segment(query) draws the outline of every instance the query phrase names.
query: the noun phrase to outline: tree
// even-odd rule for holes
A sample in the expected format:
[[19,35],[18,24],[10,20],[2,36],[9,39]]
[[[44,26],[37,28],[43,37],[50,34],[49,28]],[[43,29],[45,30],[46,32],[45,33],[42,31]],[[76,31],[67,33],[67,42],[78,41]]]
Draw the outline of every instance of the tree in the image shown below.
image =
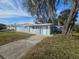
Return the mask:
[[2,24],[0,24],[0,30],[6,29],[6,25]]
[[66,9],[66,10],[60,12],[60,15],[58,16],[58,20],[60,24],[64,26],[64,25],[66,22],[70,12],[70,9]]
[[[56,3],[59,3],[60,0],[28,0],[28,4],[29,8],[33,15],[37,15],[37,19],[40,19],[40,17],[45,20],[45,22],[50,19],[53,21],[51,22],[54,22],[55,25],[56,21],[55,23],[56,19]],[[65,29],[66,29],[64,33],[65,35],[69,34],[72,28],[73,21],[75,16],[78,11],[79,7],[79,0],[64,0],[65,4],[67,1],[71,1],[72,3],[72,8],[71,8],[69,16],[67,20]],[[52,19],[53,19],[54,20],[52,20]]]
[[79,24],[77,24],[73,27],[73,31],[79,32]]
[[28,4],[28,9],[31,13],[32,15],[36,15],[37,17],[38,18],[34,21],[37,23],[41,23],[39,22],[43,23],[47,23],[51,18],[51,20],[53,23],[56,15],[55,11],[56,13],[56,6],[55,8],[56,4],[56,1],[58,0],[28,0],[27,6]]
[[[69,17],[70,9],[68,9],[63,11],[62,11],[59,16],[58,18],[61,25],[63,25],[65,28],[65,25],[67,21],[68,15]],[[70,28],[69,33],[73,27],[74,27],[75,23],[77,20],[77,14],[79,13],[76,13],[73,19],[69,25],[70,25],[69,28]],[[65,16],[65,17],[64,18],[64,16]]]
[[[72,26],[74,19],[75,16],[78,11],[79,5],[79,0],[72,0],[73,3],[72,8],[70,12],[69,16],[67,20],[66,26],[65,30],[66,28],[65,32],[65,35],[69,34],[71,32]],[[66,1],[68,0],[64,0]]]

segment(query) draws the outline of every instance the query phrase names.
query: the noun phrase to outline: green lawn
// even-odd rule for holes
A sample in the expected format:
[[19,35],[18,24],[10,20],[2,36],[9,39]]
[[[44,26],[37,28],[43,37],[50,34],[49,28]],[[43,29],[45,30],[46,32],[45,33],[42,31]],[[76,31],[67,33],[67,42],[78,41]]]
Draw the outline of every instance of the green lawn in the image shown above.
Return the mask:
[[72,36],[73,37],[68,36],[66,37],[62,35],[56,35],[53,37],[49,37],[45,39],[40,43],[38,44],[29,51],[28,52],[27,54],[22,57],[22,59],[79,59],[79,33],[77,33]]
[[11,42],[22,39],[27,38],[32,35],[27,33],[14,32],[0,32],[0,45],[3,45],[8,43]]

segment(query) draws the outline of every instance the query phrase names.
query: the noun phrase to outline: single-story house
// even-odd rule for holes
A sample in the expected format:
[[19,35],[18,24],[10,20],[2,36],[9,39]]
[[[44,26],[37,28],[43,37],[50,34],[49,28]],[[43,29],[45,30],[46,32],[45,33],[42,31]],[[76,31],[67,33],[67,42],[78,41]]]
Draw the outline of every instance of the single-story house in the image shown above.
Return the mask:
[[7,25],[7,30],[15,30],[15,26],[13,25]]
[[49,23],[45,24],[31,24],[28,23],[24,24],[16,24],[16,31],[21,32],[27,32],[35,34],[48,35],[49,35],[53,34],[54,30],[53,25]]

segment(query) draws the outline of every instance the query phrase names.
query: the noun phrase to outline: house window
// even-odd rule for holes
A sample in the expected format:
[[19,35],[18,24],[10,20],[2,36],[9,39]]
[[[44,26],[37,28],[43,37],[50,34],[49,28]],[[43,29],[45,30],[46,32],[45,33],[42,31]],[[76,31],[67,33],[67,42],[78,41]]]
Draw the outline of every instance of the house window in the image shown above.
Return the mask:
[[34,26],[31,28],[34,29]]
[[48,29],[48,26],[46,26],[46,29]]

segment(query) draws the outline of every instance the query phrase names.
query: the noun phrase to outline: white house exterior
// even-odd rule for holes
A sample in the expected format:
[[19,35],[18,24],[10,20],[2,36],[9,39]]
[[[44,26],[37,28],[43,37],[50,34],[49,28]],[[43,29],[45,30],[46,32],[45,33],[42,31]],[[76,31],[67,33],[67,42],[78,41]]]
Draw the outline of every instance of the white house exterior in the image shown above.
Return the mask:
[[47,35],[51,35],[53,33],[52,29],[53,31],[52,26],[53,28],[52,24],[16,24],[16,31],[21,32],[27,32],[35,34]]
[[7,30],[15,30],[15,26],[13,25],[7,25]]

